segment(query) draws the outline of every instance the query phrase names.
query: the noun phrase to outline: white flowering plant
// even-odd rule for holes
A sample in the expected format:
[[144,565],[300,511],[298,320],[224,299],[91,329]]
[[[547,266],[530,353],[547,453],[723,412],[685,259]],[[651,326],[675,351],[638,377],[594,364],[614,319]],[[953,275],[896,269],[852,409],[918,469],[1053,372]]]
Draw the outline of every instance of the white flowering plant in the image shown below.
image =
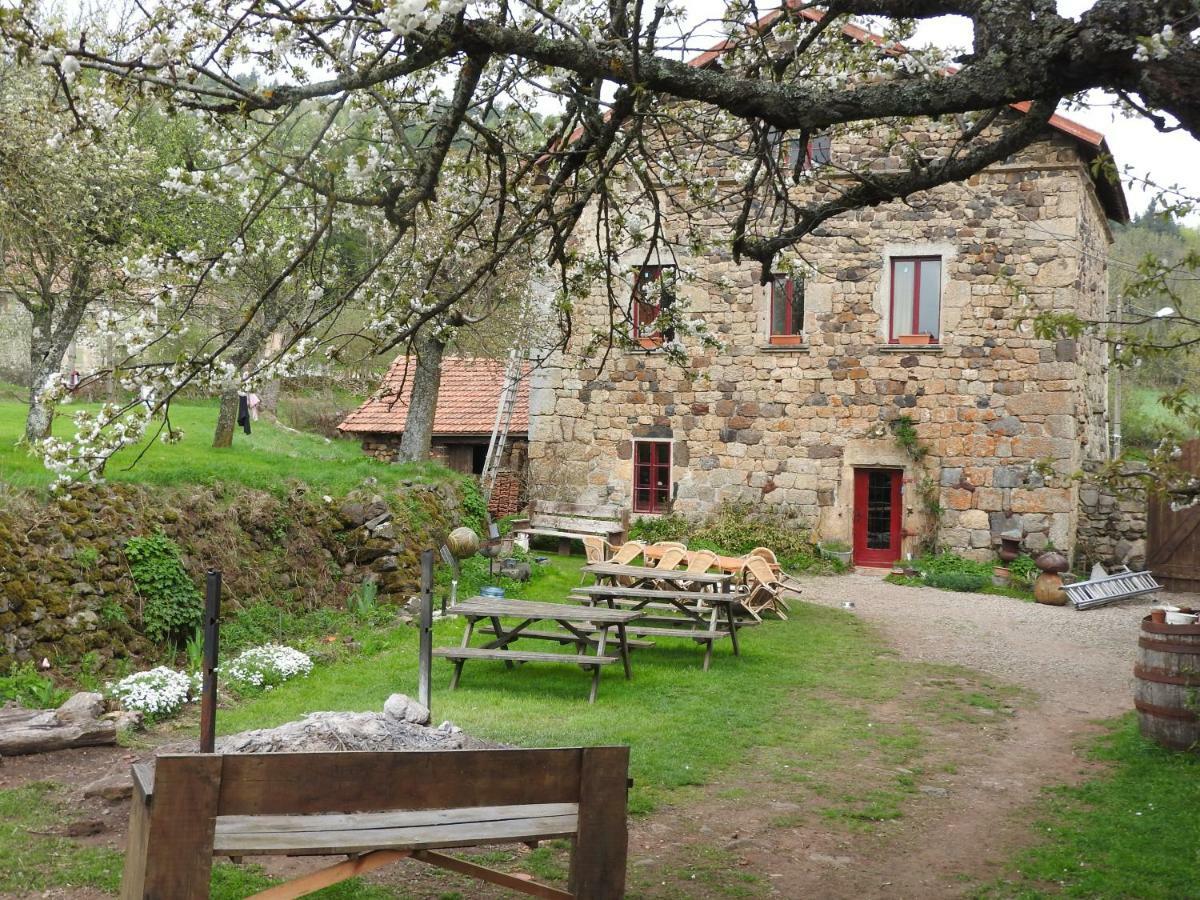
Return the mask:
[[124,709],[141,713],[149,720],[168,718],[178,713],[188,701],[191,687],[191,679],[187,675],[163,666],[132,674],[106,686],[108,696],[118,702]]
[[224,681],[234,690],[242,694],[254,693],[272,688],[295,677],[308,675],[314,667],[311,658],[301,651],[280,644],[267,644],[246,650],[220,670]]

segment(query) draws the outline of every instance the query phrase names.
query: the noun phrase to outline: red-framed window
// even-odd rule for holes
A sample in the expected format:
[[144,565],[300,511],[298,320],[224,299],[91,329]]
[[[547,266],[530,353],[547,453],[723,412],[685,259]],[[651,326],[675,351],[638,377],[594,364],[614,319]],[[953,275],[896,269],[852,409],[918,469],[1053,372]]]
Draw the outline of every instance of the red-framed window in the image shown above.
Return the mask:
[[774,274],[770,286],[771,305],[770,310],[770,338],[793,338],[802,336],[804,320],[804,282],[801,277],[790,275]]
[[[664,336],[657,326],[657,321],[664,310],[670,307],[674,300],[675,279],[676,269],[675,265],[647,265],[639,267],[634,292],[632,316],[633,320],[634,338],[649,339],[660,339]],[[672,336],[667,333],[667,340]]]
[[667,441],[634,441],[634,473],[633,512],[654,514],[669,512],[671,499],[671,443]]
[[940,333],[942,262],[941,257],[895,257],[890,260],[891,273],[890,324],[889,342],[898,343],[902,335],[930,335],[934,343],[940,342]]

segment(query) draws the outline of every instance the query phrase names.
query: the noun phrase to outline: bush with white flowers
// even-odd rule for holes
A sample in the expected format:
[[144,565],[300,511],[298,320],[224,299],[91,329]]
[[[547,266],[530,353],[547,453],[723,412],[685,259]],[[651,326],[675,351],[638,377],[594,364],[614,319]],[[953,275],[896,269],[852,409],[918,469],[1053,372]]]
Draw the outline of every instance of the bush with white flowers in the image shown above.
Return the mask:
[[236,689],[244,692],[259,689],[267,690],[294,677],[308,674],[313,668],[312,660],[301,651],[280,644],[268,644],[248,649],[220,670],[224,680]]
[[151,670],[135,673],[107,686],[109,696],[119,702],[124,709],[139,712],[149,718],[158,719],[173,715],[179,711],[188,699],[191,681],[188,675],[161,666]]

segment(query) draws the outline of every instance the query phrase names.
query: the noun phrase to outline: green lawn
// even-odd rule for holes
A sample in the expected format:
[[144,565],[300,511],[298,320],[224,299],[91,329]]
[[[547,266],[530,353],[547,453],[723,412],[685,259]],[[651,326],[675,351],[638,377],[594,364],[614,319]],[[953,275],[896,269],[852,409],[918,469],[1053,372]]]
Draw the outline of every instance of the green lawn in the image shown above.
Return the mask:
[[1096,898],[1142,898],[1146,900],[1182,900],[1200,897],[1200,754],[1169,752],[1140,737],[1135,716],[1131,714],[1111,723],[1110,731],[1090,748],[1092,757],[1111,766],[1106,773],[1079,786],[1052,788],[1035,814],[1039,844],[1017,856],[1013,876],[982,891],[979,896],[1033,898],[1060,896]]
[[[871,721],[862,704],[895,697],[916,669],[886,653],[856,617],[834,610],[800,603],[788,623],[775,621],[743,631],[742,658],[733,658],[727,641],[718,646],[710,672],[701,670],[702,652],[693,641],[661,639],[653,649],[634,652],[634,680],[626,682],[615,665],[604,672],[597,703],[587,704],[588,676],[571,666],[529,664],[510,671],[500,662],[468,662],[458,691],[448,690],[452,667],[446,660],[433,660],[433,710],[435,722],[448,719],[478,737],[525,746],[625,743],[632,747],[633,789],[630,810],[642,814],[669,798],[681,786],[703,784],[735,767],[753,748],[787,743],[812,754],[814,760],[831,762],[858,745],[879,747],[897,739],[899,733]],[[378,710],[391,692],[416,693],[417,643],[414,629],[381,632],[365,642],[362,655],[334,663],[218,716],[218,728],[225,733],[275,725],[314,711],[331,709]],[[579,581],[580,558],[553,558],[547,571],[520,594],[527,599],[561,600]],[[458,644],[464,627],[459,620],[446,620],[435,624],[435,645]],[[838,809],[850,816],[868,806],[869,799],[851,797]]]
[[[1154,446],[1167,434],[1179,439],[1187,439],[1196,436],[1193,424],[1163,406],[1160,400],[1163,390],[1126,384],[1124,390],[1122,420],[1123,442],[1130,448],[1148,449]],[[1189,399],[1194,403],[1198,399],[1193,396]]]
[[[113,457],[106,474],[110,480],[160,485],[209,484],[220,481],[276,492],[285,492],[291,479],[301,480],[315,490],[339,496],[369,477],[376,477],[385,486],[406,479],[432,477],[445,471],[431,464],[391,465],[364,456],[356,441],[327,439],[263,421],[254,424],[251,436],[236,430],[232,448],[218,449],[210,447],[217,414],[216,402],[172,405],[172,423],[184,431],[184,439],[173,447],[152,440],[145,455],[130,469],[142,447],[130,448]],[[14,487],[34,487],[47,485],[53,478],[38,459],[16,444],[23,430],[26,406],[13,402],[0,402],[0,480]],[[69,411],[81,407],[63,407],[67,414],[56,417],[54,434],[64,436],[74,433]]]
[[[834,609],[796,602],[789,622],[772,622],[744,631],[743,656],[735,660],[726,646],[719,649],[710,672],[701,670],[701,651],[692,643],[665,640],[634,655],[634,679],[627,683],[616,666],[605,672],[597,704],[587,704],[588,676],[575,667],[532,664],[509,671],[500,663],[471,662],[457,691],[449,691],[450,664],[434,660],[433,721],[449,719],[475,736],[521,746],[626,743],[632,747],[631,813],[642,816],[668,804],[686,822],[690,804],[715,796],[701,786],[721,783],[716,795],[735,804],[787,799],[799,812],[781,815],[772,828],[815,827],[853,833],[876,830],[903,816],[922,783],[954,767],[958,754],[977,752],[978,727],[991,728],[1023,695],[962,670],[899,660],[858,618]],[[982,890],[980,897],[1033,897],[1064,892],[1073,897],[1198,897],[1195,813],[1200,806],[1200,760],[1147,746],[1126,720],[1095,751],[1112,770],[1080,787],[1051,791],[1033,833],[1047,840],[1015,861],[1012,878]],[[379,710],[389,693],[416,693],[416,630],[403,626],[359,630],[357,650],[271,691],[218,712],[221,733],[278,724],[318,710]],[[32,835],[71,817],[54,787],[29,786],[0,794],[0,854],[0,891],[18,884],[35,890],[83,884],[111,892],[119,876],[120,858],[110,851],[89,850],[64,839]],[[738,866],[728,851],[702,843],[655,850],[653,868],[630,867],[630,897],[763,896],[772,891],[764,875]],[[406,871],[404,888],[352,881],[317,896],[348,900],[473,895],[470,881]],[[478,861],[557,882],[564,876],[566,845],[553,842],[532,853],[502,847],[478,852]],[[533,582],[518,589],[528,599],[562,600],[579,581],[580,558],[552,557]],[[257,867],[220,866],[214,872],[213,897],[232,900],[272,883]],[[464,626],[455,619],[435,625],[435,644],[457,643]]]

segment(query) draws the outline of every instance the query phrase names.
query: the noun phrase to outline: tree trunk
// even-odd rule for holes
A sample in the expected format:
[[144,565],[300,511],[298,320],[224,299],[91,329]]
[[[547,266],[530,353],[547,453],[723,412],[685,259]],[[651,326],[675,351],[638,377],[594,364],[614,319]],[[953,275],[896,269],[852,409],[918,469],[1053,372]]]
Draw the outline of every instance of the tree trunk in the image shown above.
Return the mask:
[[434,419],[440,384],[442,358],[446,344],[438,339],[419,334],[414,341],[416,364],[410,367],[406,377],[412,378],[412,390],[405,425],[396,462],[410,462],[428,459],[430,451]]
[[45,383],[45,373],[35,372],[30,388],[29,399],[29,408],[26,419],[24,437],[24,441],[28,446],[32,447],[50,435],[53,418],[53,408],[41,399],[40,395]]
[[73,696],[59,710],[29,710],[18,708],[0,710],[0,755],[18,755],[72,748],[116,743],[117,724],[113,721],[99,719],[104,707],[104,700],[99,694],[81,693]]
[[235,428],[239,402],[237,387],[232,387],[222,392],[213,443],[213,448],[227,448],[232,446],[233,433]]

